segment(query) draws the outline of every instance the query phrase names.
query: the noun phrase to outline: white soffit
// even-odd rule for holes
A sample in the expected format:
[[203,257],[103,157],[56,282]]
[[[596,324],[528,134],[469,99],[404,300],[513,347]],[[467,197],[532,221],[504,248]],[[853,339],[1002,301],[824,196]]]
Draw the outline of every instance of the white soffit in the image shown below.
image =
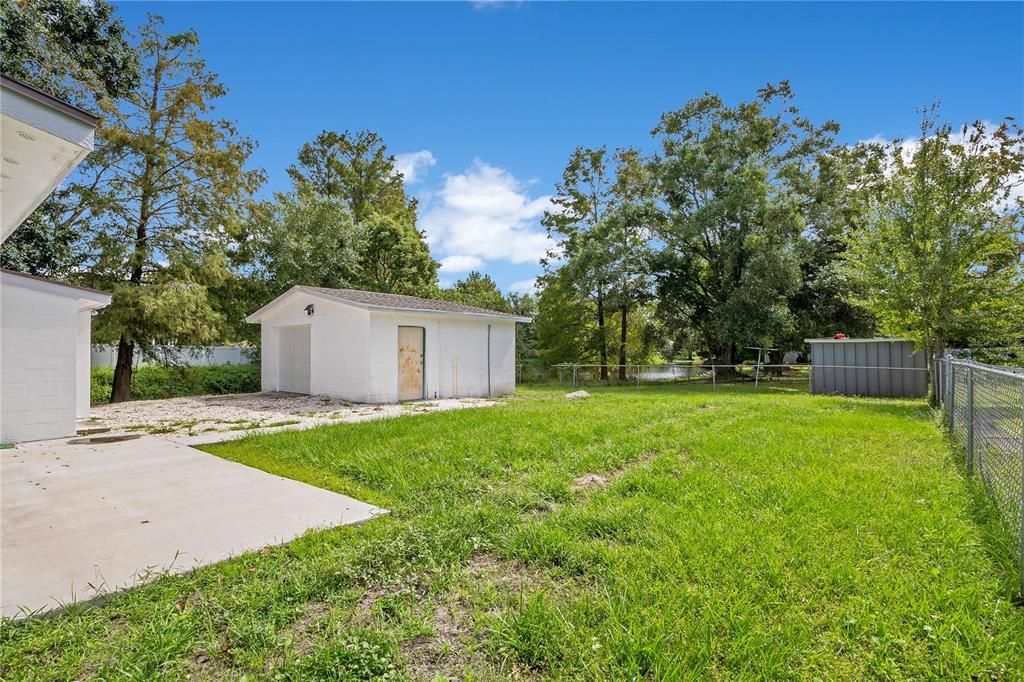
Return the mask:
[[4,241],[59,184],[93,148],[95,118],[21,84],[4,78],[0,92],[0,149],[2,156],[0,179],[0,242]]

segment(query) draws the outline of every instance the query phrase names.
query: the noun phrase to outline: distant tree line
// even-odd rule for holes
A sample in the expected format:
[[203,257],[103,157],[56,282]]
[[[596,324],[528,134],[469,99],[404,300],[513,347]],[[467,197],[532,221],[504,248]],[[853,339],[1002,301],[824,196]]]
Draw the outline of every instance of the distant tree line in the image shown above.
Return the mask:
[[653,132],[658,152],[581,146],[571,153],[543,223],[552,239],[536,295],[504,294],[489,276],[475,271],[450,287],[439,287],[437,265],[417,224],[417,207],[382,137],[371,131],[325,130],[301,147],[288,171],[290,188],[261,199],[266,174],[249,163],[256,143],[214,112],[226,88],[203,61],[196,32],[168,33],[156,15],[132,34],[105,0],[3,0],[0,4],[0,70],[101,115],[94,152],[4,245],[0,263],[12,269],[75,281],[114,292],[114,302],[97,316],[94,339],[119,346],[110,399],[128,400],[135,355],[167,359],[168,347],[259,340],[244,316],[295,284],[359,288],[447,299],[535,318],[518,334],[518,361],[598,363],[624,376],[626,364],[675,359],[697,353],[726,364],[740,359],[746,346],[798,349],[806,336],[881,333],[912,337],[932,353],[944,347],[1015,339],[1024,335],[1022,131],[1012,120],[954,130],[927,110],[918,140],[841,145],[837,122],[814,123],[797,110],[789,83],[768,84],[749,101],[731,105],[708,93],[664,114]]
[[545,362],[601,363],[625,370],[625,365],[701,355],[726,365],[741,360],[746,347],[801,349],[805,337],[880,333],[913,339],[931,354],[946,348],[996,342],[1011,344],[1024,337],[1024,140],[1020,127],[1009,118],[995,127],[979,123],[958,130],[938,122],[936,106],[925,110],[918,139],[844,145],[835,142],[840,126],[831,120],[817,125],[799,112],[787,81],[762,87],[753,99],[733,106],[708,93],[664,114],[653,132],[660,151],[647,157],[633,149],[577,148],[571,153],[545,222],[554,245],[546,258],[535,331],[538,354]]

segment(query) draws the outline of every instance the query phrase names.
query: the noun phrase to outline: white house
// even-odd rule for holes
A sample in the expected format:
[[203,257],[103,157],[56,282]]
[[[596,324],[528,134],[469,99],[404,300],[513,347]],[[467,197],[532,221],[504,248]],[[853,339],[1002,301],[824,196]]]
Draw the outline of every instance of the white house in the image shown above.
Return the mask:
[[460,304],[408,296],[355,290],[296,286],[245,319],[262,325],[262,390],[335,396],[356,402],[388,403],[409,400],[460,397],[489,397],[515,392],[515,324],[531,319]]
[[[89,416],[91,314],[111,302],[110,294],[5,270],[0,271],[0,442],[7,443],[75,435],[77,418]],[[25,84],[0,76],[0,147],[2,151],[2,173],[0,177],[0,241],[5,241],[92,149],[96,117]]]

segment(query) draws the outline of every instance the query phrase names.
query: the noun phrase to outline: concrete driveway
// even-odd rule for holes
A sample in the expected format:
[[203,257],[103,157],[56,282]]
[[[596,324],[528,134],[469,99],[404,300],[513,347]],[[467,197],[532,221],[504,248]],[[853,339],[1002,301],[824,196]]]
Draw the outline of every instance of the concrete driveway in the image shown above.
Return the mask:
[[147,435],[134,440],[96,445],[72,445],[65,440],[28,443],[0,453],[0,496],[2,542],[0,546],[0,612],[5,618],[49,610],[71,602],[87,600],[168,573],[182,572],[270,545],[288,542],[311,529],[358,523],[387,512],[354,499],[235,463],[168,440]]

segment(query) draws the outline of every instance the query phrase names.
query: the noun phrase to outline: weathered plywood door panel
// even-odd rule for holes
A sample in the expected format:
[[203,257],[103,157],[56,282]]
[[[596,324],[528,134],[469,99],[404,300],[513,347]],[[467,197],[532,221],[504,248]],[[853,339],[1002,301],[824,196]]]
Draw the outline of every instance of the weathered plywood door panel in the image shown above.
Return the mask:
[[310,325],[305,325],[284,327],[279,328],[279,391],[308,394],[310,390]]
[[424,347],[425,329],[422,327],[398,326],[398,399],[402,401],[423,399],[424,395]]

